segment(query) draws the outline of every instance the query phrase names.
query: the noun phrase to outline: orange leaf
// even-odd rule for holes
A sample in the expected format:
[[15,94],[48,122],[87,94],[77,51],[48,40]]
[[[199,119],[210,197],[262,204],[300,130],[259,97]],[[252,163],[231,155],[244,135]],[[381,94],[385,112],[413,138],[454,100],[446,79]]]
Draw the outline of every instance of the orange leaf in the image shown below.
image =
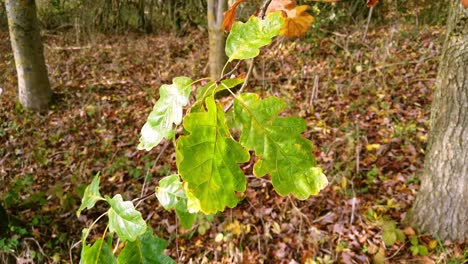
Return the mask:
[[230,31],[234,22],[235,17],[236,13],[236,8],[243,2],[248,1],[246,0],[237,0],[224,14],[224,18],[222,26],[223,31],[228,32]]
[[286,12],[289,10],[294,9],[296,6],[296,1],[294,0],[272,0],[266,11],[266,15],[267,14],[279,11]]
[[309,9],[309,5],[303,5],[295,8],[287,12],[287,17],[285,21],[285,25],[282,29],[280,33],[288,38],[300,36],[305,34],[315,20],[315,18],[305,11]]
[[296,0],[272,0],[266,12],[268,14],[274,12],[281,11],[284,18],[286,18],[284,26],[281,30],[280,34],[285,36],[289,38],[300,36],[306,33],[308,29],[315,20],[311,15],[305,11],[309,9],[309,5],[296,6]]
[[468,8],[468,0],[461,0],[461,2],[464,8]]
[[378,0],[367,0],[367,5],[368,7],[372,7],[376,5],[378,2]]

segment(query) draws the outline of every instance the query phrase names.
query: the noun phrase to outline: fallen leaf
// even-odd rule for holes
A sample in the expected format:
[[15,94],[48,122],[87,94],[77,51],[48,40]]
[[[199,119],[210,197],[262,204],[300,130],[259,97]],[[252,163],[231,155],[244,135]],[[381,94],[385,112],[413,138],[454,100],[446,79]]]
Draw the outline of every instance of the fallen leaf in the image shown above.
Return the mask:
[[414,236],[416,233],[414,229],[412,227],[408,226],[409,227],[405,227],[403,231],[404,234],[408,236]]

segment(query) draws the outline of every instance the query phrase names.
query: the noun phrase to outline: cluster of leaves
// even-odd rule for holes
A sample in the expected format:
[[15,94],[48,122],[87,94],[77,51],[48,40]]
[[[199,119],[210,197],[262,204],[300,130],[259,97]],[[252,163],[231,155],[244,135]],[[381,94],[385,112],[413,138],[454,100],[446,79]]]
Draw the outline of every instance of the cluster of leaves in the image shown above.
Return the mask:
[[[197,89],[196,100],[183,119],[183,126],[186,133],[177,139],[176,148],[178,170],[184,184],[175,180],[175,176],[171,176],[171,188],[162,188],[174,190],[169,197],[175,198],[170,202],[162,202],[166,208],[175,208],[178,214],[200,212],[210,214],[225,210],[225,206],[232,207],[236,206],[239,200],[238,194],[244,192],[246,187],[246,179],[238,164],[250,161],[249,151],[253,151],[257,158],[254,168],[254,173],[258,178],[271,173],[274,188],[281,195],[292,194],[301,199],[305,199],[316,193],[327,184],[326,178],[316,166],[312,153],[312,143],[301,136],[306,126],[302,119],[293,117],[278,117],[286,105],[283,100],[273,97],[262,100],[255,94],[244,93],[236,96],[230,89],[244,81],[240,79],[227,79],[219,81],[212,81]],[[161,95],[142,130],[139,148],[148,150],[160,143],[163,138],[170,139],[174,138],[175,125],[181,125],[183,108],[188,104],[193,81],[186,77],[174,78],[172,85],[166,85],[161,88]],[[270,13],[264,20],[253,16],[245,23],[235,23],[225,45],[228,61],[250,59],[258,56],[260,48],[271,43],[272,38],[279,34],[284,24],[284,19],[280,12]],[[228,124],[224,110],[215,100],[215,93],[228,89],[235,97],[233,110],[226,113],[232,117],[232,124]],[[229,131],[233,128],[240,128],[240,138],[237,142]]]
[[[196,219],[197,213],[211,214],[222,211],[227,207],[235,207],[239,201],[239,194],[246,190],[246,177],[238,164],[247,162],[251,159],[249,151],[255,152],[256,160],[253,171],[258,178],[270,173],[274,189],[281,195],[292,194],[301,200],[317,193],[327,185],[327,179],[315,162],[312,143],[300,135],[306,128],[305,121],[297,117],[279,117],[285,106],[284,100],[274,97],[261,100],[257,94],[245,93],[237,95],[230,90],[245,80],[239,78],[231,79],[213,80],[198,88],[195,94],[195,101],[183,117],[184,108],[189,104],[194,81],[187,77],[175,77],[171,85],[163,85],[160,90],[160,98],[155,105],[141,131],[139,149],[150,150],[164,139],[170,140],[175,138],[178,125],[183,124],[184,135],[180,136],[175,143],[178,175],[171,175],[162,179],[156,189],[156,196],[165,209],[174,209],[183,227],[190,228]],[[113,197],[102,197],[99,192],[99,176],[97,175],[85,191],[81,206],[77,212],[78,217],[83,209],[93,207],[97,201],[106,201],[110,206],[109,210],[95,221],[107,214],[109,220],[108,227],[111,234],[116,234],[126,245],[116,259],[111,249],[112,239],[105,241],[105,234],[92,245],[87,245],[85,241],[91,229],[84,229],[82,255],[82,263],[90,263],[98,260],[103,263],[146,263],[151,259],[160,259],[165,261],[168,257],[163,254],[164,242],[153,235],[131,201],[124,201],[119,193]],[[235,23],[226,43],[226,53],[229,59],[228,63],[234,60],[244,60],[256,57],[263,46],[270,44],[273,38],[278,35],[284,26],[285,20],[279,11],[268,14],[264,19],[252,17],[245,23]],[[234,108],[227,113],[215,99],[216,92],[227,90],[234,96]],[[238,141],[231,135],[231,129],[240,129],[240,137]],[[229,122],[226,114],[230,115]]]
[[[313,16],[306,12],[311,6],[305,5],[297,6],[295,0],[272,0],[267,9],[265,13],[267,15],[272,13],[279,12],[284,19],[284,23],[280,31],[280,35],[283,35],[289,38],[300,36],[305,34],[315,20]],[[241,3],[248,0],[237,0],[230,8],[225,14],[225,18],[222,26],[223,30],[227,32],[231,30],[232,27],[235,20],[236,10]]]
[[[131,201],[124,201],[121,195],[117,194],[112,199],[108,196],[102,197],[99,191],[99,186],[100,178],[98,173],[94,178],[92,182],[85,190],[81,205],[77,212],[77,216],[80,216],[82,210],[93,208],[97,201],[106,201],[110,208],[94,222],[92,227],[83,229],[81,259],[81,263],[175,263],[172,259],[162,253],[167,245],[166,241],[153,235],[153,233],[147,226],[145,221],[136,209]],[[109,221],[108,227],[111,234],[116,233],[119,238],[123,243],[127,242],[117,259],[112,250],[112,239],[105,241],[105,234],[91,245],[87,244],[86,240],[93,225],[104,215],[108,215]]]

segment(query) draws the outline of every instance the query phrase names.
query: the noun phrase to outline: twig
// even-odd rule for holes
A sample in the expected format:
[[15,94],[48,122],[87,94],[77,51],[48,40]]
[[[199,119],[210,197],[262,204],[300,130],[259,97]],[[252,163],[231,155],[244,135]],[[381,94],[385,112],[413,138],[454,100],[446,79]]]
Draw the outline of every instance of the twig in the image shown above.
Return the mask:
[[368,31],[368,29],[372,15],[372,14],[374,7],[375,6],[371,6],[369,12],[367,21],[365,30],[364,35],[362,39],[362,41],[365,41]]
[[0,161],[0,165],[2,165],[10,154],[12,153],[8,152],[7,153]]
[[352,205],[351,203],[352,208],[350,220],[350,225],[352,225],[354,221],[356,198],[354,187],[354,181],[355,175],[359,174],[360,166],[360,152],[359,133],[359,115],[357,115],[356,118],[356,150],[355,148],[356,154],[356,171],[351,180],[352,194],[353,192]]
[[272,0],[265,0],[262,4],[260,8],[258,17],[261,19],[263,19],[265,15],[266,11]]
[[310,98],[309,103],[309,105],[313,106],[314,104],[315,99],[317,98],[318,92],[319,80],[319,76],[317,75],[315,75],[313,87]]
[[[146,189],[147,181],[150,170],[150,168],[148,168],[144,177],[144,180],[140,196],[139,198],[134,199],[134,201],[138,201],[138,202],[135,207],[138,207],[144,199],[145,199],[154,194],[154,192],[150,193],[149,195],[145,195],[147,190]],[[153,164],[152,168],[154,168],[161,157],[162,155],[168,147],[171,142],[172,141],[168,140],[166,142],[161,149]]]
[[234,66],[232,70],[225,74],[218,80],[217,80],[218,82],[223,80],[227,78],[236,71],[237,71],[238,68],[242,60],[239,60],[235,66]]
[[[251,62],[246,76],[244,82],[241,87],[237,93],[238,95],[243,92],[243,91],[247,85],[247,84],[252,72],[254,63],[254,59],[251,59]],[[233,106],[233,102],[235,101],[231,101],[229,105],[225,107],[224,112],[230,111],[228,110]]]
[[72,249],[76,247],[80,244],[82,243],[81,240],[77,242],[70,247],[69,252],[70,263],[73,264],[72,251]]
[[27,237],[23,239],[26,241],[27,240],[34,241],[38,248],[40,253],[46,258],[50,261],[50,259],[44,252],[42,248],[37,240],[31,237]]

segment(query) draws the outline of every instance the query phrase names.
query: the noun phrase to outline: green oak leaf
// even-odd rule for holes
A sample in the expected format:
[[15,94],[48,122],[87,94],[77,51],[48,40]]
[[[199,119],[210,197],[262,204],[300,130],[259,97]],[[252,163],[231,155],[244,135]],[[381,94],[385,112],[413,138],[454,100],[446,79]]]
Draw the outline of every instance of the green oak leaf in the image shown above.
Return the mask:
[[84,192],[84,194],[82,200],[81,205],[77,211],[77,216],[79,217],[83,209],[90,209],[94,206],[96,202],[100,200],[104,200],[99,191],[99,183],[100,179],[99,177],[99,173],[97,173],[93,179],[90,185],[87,186]]
[[111,264],[116,263],[116,259],[112,251],[111,246],[107,243],[101,238],[96,241],[92,246],[84,244],[82,249],[81,254],[80,264],[102,264],[100,263]]
[[163,138],[169,139],[173,137],[174,133],[173,128],[173,124],[179,125],[181,123],[183,114],[183,107],[188,105],[191,88],[192,79],[185,77],[175,77],[172,85],[162,85],[160,89],[160,97],[154,106],[152,111],[148,117],[147,121],[141,129],[141,133],[140,142],[137,149],[144,149],[148,151],[161,142]]
[[313,147],[310,141],[301,136],[306,127],[305,121],[297,117],[278,117],[279,113],[285,108],[285,101],[275,97],[270,97],[264,100],[259,100],[258,94],[253,94],[245,93],[235,100],[234,109],[234,114],[235,122],[239,123],[242,131],[240,139],[240,143],[250,150],[254,150],[256,155],[259,159],[254,166],[254,173],[257,177],[261,177],[269,173],[272,177],[272,184],[276,191],[281,195],[292,194],[300,199],[305,199],[312,195],[316,194],[327,185],[328,181],[320,168],[316,167],[316,162],[312,155]]
[[183,179],[190,194],[197,198],[199,202],[200,208],[205,214],[209,214],[221,211],[227,206],[232,208],[237,204],[238,200],[235,192],[244,192],[246,187],[246,180],[242,170],[238,167],[237,163],[245,162],[249,160],[249,153],[239,143],[232,139],[225,121],[224,111],[216,104],[213,97],[208,97],[205,102],[207,111],[199,112],[192,112],[184,118],[184,127],[188,134],[179,138],[177,146],[177,161],[180,175]]
[[128,201],[123,201],[121,194],[117,194],[111,199],[107,196],[105,197],[107,201],[111,207],[108,211],[109,224],[109,228],[111,232],[116,232],[119,237],[123,242],[128,240],[133,241],[139,236],[143,234],[146,230],[147,226],[141,215],[141,213],[136,210],[132,202]]
[[153,233],[151,230],[147,230],[143,235],[139,237],[133,242],[128,242],[120,254],[117,260],[117,264],[172,264],[177,263],[168,256],[164,254],[164,251],[167,246],[167,242],[164,240],[153,235]]
[[234,24],[230,33],[226,41],[225,51],[230,61],[237,59],[248,59],[253,58],[259,55],[260,48],[271,43],[273,37],[278,36],[285,20],[279,12],[275,12],[267,15],[264,20],[263,20],[253,15],[246,23],[238,22]]
[[159,181],[159,185],[156,189],[155,195],[166,210],[176,209],[175,210],[178,218],[182,227],[186,229],[190,229],[193,225],[196,219],[196,214],[189,213],[187,206],[187,197],[181,181],[178,175],[171,175],[167,176]]

